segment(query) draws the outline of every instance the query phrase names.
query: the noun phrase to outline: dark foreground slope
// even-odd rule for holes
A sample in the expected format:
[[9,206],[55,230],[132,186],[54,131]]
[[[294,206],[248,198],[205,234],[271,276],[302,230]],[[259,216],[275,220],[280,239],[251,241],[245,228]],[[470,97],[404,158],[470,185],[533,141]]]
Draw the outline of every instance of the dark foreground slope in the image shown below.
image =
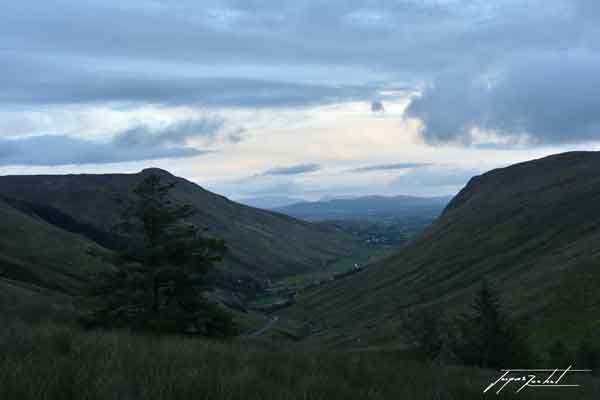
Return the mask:
[[576,335],[597,322],[600,308],[600,177],[600,152],[574,152],[561,154],[492,171],[474,178],[452,201],[439,219],[413,242],[394,255],[355,275],[328,285],[304,297],[290,313],[298,317],[310,318],[319,323],[331,334],[338,335],[337,340],[394,341],[402,337],[400,323],[406,310],[434,307],[457,311],[470,301],[473,292],[484,278],[496,286],[511,313],[528,323],[529,332],[535,335]]
[[[209,234],[225,239],[231,249],[223,265],[223,269],[242,274],[250,274],[256,277],[273,277],[314,271],[337,259],[347,256],[355,245],[346,235],[325,232],[310,224],[282,215],[241,205],[206,190],[195,184],[161,170],[149,169],[137,174],[17,176],[0,176],[0,194],[25,204],[27,208],[54,220],[63,228],[72,230],[107,246],[106,239],[110,228],[118,219],[115,197],[124,197],[146,175],[152,172],[160,174],[166,182],[178,181],[174,194],[175,200],[193,205],[199,212],[192,220],[200,225],[208,228]],[[42,241],[31,239],[37,246],[45,247]]]
[[[0,320],[6,329],[0,330],[0,398],[26,400],[78,400],[85,399],[178,400],[201,399],[238,400],[390,400],[405,399],[416,400],[451,399],[470,400],[483,398],[482,390],[498,377],[497,371],[470,368],[441,366],[400,360],[396,352],[371,352],[325,351],[296,344],[269,342],[251,339],[242,339],[227,343],[177,336],[155,337],[118,332],[82,332],[63,326],[29,326]],[[600,387],[594,378],[581,374],[567,377],[568,383],[582,385],[577,388],[531,388],[515,395],[516,383],[505,389],[500,397],[490,393],[488,398],[517,399],[598,399]]]

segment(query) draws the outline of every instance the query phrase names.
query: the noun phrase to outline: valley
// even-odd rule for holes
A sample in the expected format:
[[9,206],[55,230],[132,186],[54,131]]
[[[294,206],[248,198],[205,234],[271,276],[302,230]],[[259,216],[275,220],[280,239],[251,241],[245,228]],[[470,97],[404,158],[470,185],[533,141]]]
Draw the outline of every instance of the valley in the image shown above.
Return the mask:
[[600,398],[600,0],[291,0],[107,0],[0,0],[0,307],[0,400],[587,400]]
[[326,341],[348,343],[397,344],[403,341],[402,329],[408,315],[433,309],[455,315],[465,310],[471,296],[484,279],[497,287],[509,312],[519,319],[534,341],[543,348],[558,336],[573,344],[591,329],[595,329],[600,296],[596,284],[599,275],[600,255],[595,244],[600,239],[599,186],[600,154],[592,152],[576,152],[557,155],[500,169],[472,178],[465,188],[452,200],[440,218],[413,241],[396,252],[374,263],[360,275],[333,282],[304,294],[290,311],[290,315],[299,318],[318,318],[327,332]]
[[[536,353],[544,355],[557,337],[572,349],[596,330],[600,299],[597,289],[600,255],[595,244],[600,238],[600,215],[596,206],[600,200],[600,154],[591,152],[561,154],[492,171],[472,178],[463,190],[447,204],[437,203],[439,218],[430,209],[425,213],[377,216],[354,207],[351,216],[307,222],[273,212],[239,205],[161,170],[122,175],[0,177],[0,219],[0,309],[5,318],[36,324],[71,322],[81,311],[81,297],[97,273],[111,270],[114,253],[119,252],[118,239],[110,234],[109,223],[118,217],[111,196],[126,193],[128,187],[151,173],[158,173],[165,181],[177,182],[175,199],[192,203],[202,210],[196,221],[210,227],[210,234],[222,233],[233,252],[207,278],[214,287],[208,298],[231,315],[241,335],[235,342],[250,340],[251,346],[303,346],[317,358],[326,349],[378,359],[380,354],[394,354],[405,362],[422,362],[422,357],[413,346],[409,326],[417,323],[420,315],[434,312],[451,319],[463,314],[483,281],[492,283],[511,319],[517,321]],[[80,333],[68,333],[77,341]]]

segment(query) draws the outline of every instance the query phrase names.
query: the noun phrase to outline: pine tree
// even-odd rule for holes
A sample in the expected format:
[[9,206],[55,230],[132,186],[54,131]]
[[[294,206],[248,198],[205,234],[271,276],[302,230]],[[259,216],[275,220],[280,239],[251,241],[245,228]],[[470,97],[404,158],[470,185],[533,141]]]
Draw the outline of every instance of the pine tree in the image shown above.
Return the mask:
[[120,221],[114,228],[114,232],[126,240],[127,246],[119,252],[115,270],[101,276],[92,293],[97,307],[87,319],[88,323],[107,326],[119,326],[156,331],[196,333],[213,336],[230,336],[236,333],[230,315],[207,301],[202,293],[208,289],[203,278],[216,261],[220,261],[226,250],[224,241],[206,237],[203,230],[185,220],[196,212],[190,205],[175,204],[168,196],[178,182],[163,183],[159,174],[151,173],[134,188],[131,198],[119,200],[122,208]]
[[498,296],[485,281],[476,294],[471,307],[471,312],[462,316],[458,321],[459,336],[456,346],[456,354],[465,364],[493,368],[525,368],[531,364],[534,358],[528,343],[504,313]]

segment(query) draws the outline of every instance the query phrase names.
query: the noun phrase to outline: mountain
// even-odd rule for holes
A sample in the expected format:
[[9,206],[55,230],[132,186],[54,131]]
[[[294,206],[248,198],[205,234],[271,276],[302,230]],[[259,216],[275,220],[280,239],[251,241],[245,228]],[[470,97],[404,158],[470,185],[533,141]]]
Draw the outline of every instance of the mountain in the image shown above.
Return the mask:
[[[269,278],[318,270],[332,262],[351,254],[356,245],[347,235],[334,232],[327,232],[316,226],[287,216],[242,205],[205,190],[198,185],[159,169],[148,169],[136,174],[0,176],[0,194],[15,203],[37,215],[37,224],[54,224],[63,231],[68,231],[110,247],[109,229],[119,220],[114,198],[127,196],[133,187],[149,173],[158,173],[165,182],[178,182],[172,194],[175,201],[191,204],[199,211],[191,220],[208,229],[208,234],[226,240],[231,250],[219,267],[234,274],[249,275],[258,278]],[[2,225],[9,231],[20,229],[25,236],[36,228],[30,224],[24,226],[12,219],[10,225]],[[52,243],[60,248],[60,242],[47,242],[42,238],[31,237],[28,241],[44,250]],[[9,246],[4,250],[7,257],[24,253],[15,247],[13,252]]]
[[21,205],[17,208],[0,198],[0,284],[0,314],[16,313],[23,317],[28,315],[35,319],[44,314],[66,308],[71,301],[68,295],[79,292],[88,280],[91,273],[105,270],[110,267],[101,258],[91,254],[107,252],[96,243],[80,235],[69,232],[52,225]]
[[319,202],[324,202],[334,200],[343,200],[354,199],[362,196],[344,195],[326,195],[318,199]]
[[12,206],[5,201],[0,200],[0,218],[2,222],[0,226],[0,277],[6,279],[17,281],[70,293],[75,288],[80,287],[90,273],[100,271],[106,267],[100,258],[89,254],[93,252],[106,252],[100,246],[84,237],[61,229],[46,222],[33,213],[29,214]]
[[392,197],[380,196],[367,196],[347,199],[336,199],[312,202],[302,202],[275,209],[279,212],[297,218],[309,221],[340,220],[373,220],[396,219],[415,217],[422,217],[429,218],[438,216],[452,197],[438,197],[428,198],[408,196],[396,196]]
[[253,207],[262,209],[271,210],[287,206],[304,201],[303,199],[283,196],[264,196],[266,197],[261,197],[243,198],[235,200],[239,203]]
[[452,314],[463,310],[483,280],[489,281],[500,293],[507,310],[520,321],[531,335],[542,343],[550,337],[575,337],[597,322],[600,309],[600,165],[600,152],[570,152],[494,170],[471,179],[465,188],[452,200],[438,220],[415,239],[394,254],[349,277],[328,284],[302,297],[289,313],[297,318],[308,318],[320,324],[331,340],[370,343],[400,341],[402,331],[401,324],[407,312],[429,308],[441,309]]

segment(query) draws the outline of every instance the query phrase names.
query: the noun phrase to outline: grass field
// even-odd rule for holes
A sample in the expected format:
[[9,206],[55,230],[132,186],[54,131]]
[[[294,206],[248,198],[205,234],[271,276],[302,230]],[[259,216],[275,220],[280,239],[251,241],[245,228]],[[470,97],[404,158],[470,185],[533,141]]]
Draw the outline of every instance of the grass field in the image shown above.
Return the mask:
[[327,281],[334,277],[334,275],[346,272],[350,270],[357,264],[362,267],[379,259],[390,253],[390,249],[358,247],[351,256],[345,257],[335,261],[325,267],[320,271],[310,273],[290,275],[274,282],[274,287],[297,286],[303,286],[308,285],[317,281]]
[[284,302],[288,299],[290,293],[296,293],[301,297],[303,292],[309,288],[318,286],[334,279],[336,275],[345,273],[351,271],[356,264],[363,267],[389,254],[391,249],[382,247],[376,248],[358,247],[350,256],[342,258],[325,266],[320,270],[316,272],[300,274],[295,274],[273,281],[271,287],[272,291],[249,302],[249,306],[258,310],[263,310],[268,309]]
[[[65,325],[27,325],[17,322],[2,321],[3,328],[0,332],[0,399],[34,399],[60,400],[81,399],[142,399],[146,400],[209,399],[239,400],[300,399],[413,399],[481,399],[483,389],[498,374],[494,371],[427,364],[404,360],[394,351],[373,351],[351,352],[340,350],[325,350],[287,342],[264,341],[259,339],[240,339],[230,342],[217,342],[185,337],[162,337],[142,336],[124,332],[83,332]],[[582,388],[565,390],[543,389],[513,396],[507,392],[500,398],[545,399],[596,399],[600,394],[600,383],[592,378],[581,378]]]

